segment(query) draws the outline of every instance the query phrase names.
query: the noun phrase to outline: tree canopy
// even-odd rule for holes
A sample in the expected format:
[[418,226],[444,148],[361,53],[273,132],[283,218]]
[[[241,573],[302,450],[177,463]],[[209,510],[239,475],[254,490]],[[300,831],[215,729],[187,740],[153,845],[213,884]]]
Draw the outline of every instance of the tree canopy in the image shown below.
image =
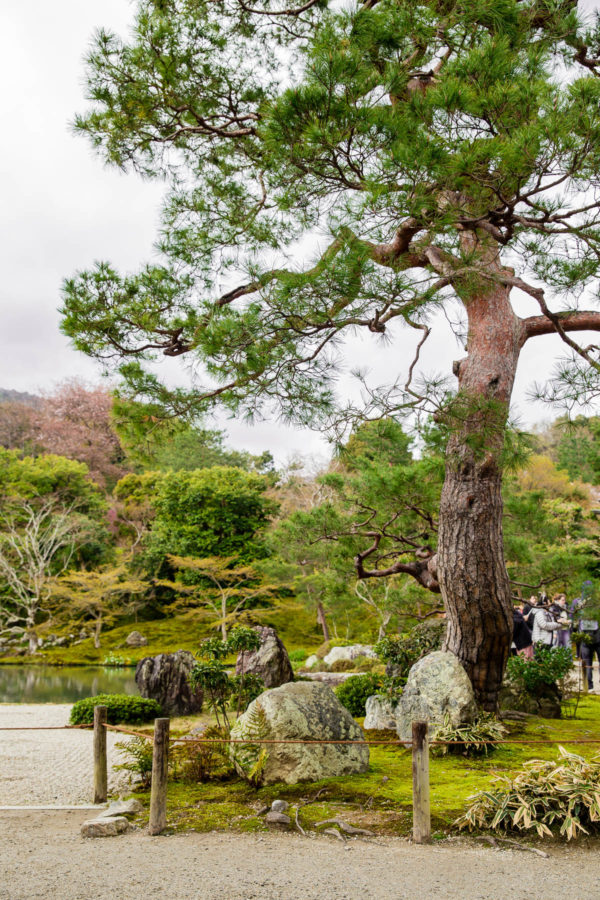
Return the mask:
[[[87,81],[92,108],[75,122],[108,162],[172,182],[162,217],[162,264],[146,266],[136,275],[122,275],[105,262],[66,281],[63,329],[87,354],[116,360],[131,391],[183,411],[216,398],[234,410],[279,404],[285,415],[307,424],[330,419],[335,407],[336,347],[339,337],[358,328],[376,337],[404,325],[417,330],[415,340],[427,337],[431,313],[457,294],[464,300],[483,277],[525,291],[540,313],[524,320],[522,339],[556,331],[586,367],[586,379],[596,384],[599,363],[594,348],[576,347],[567,330],[599,327],[600,313],[580,310],[579,297],[595,297],[600,269],[597,188],[599,163],[600,31],[579,21],[575,0],[452,0],[378,0],[341,9],[318,0],[291,9],[265,0],[251,7],[242,1],[141,0],[130,41],[100,30],[88,58]],[[167,389],[142,363],[158,354],[199,359],[206,375],[189,391]],[[516,271],[493,271],[465,235],[474,229],[488,245],[498,246]],[[417,400],[396,372],[391,385],[366,406],[393,408]],[[300,239],[316,232],[329,234],[329,243],[308,267],[293,261]]]

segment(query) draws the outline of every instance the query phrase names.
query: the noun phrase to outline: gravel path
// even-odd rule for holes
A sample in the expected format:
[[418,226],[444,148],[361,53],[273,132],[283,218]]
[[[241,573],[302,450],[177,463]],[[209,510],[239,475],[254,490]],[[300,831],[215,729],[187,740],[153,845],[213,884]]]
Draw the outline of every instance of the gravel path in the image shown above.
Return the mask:
[[106,839],[82,839],[78,831],[87,814],[83,812],[0,812],[0,900],[34,900],[40,898],[68,900],[135,900],[159,898],[166,900],[419,900],[424,897],[447,900],[590,900],[600,897],[600,872],[597,842],[586,849],[549,844],[550,860],[514,850],[495,851],[461,839],[427,847],[417,847],[398,839],[384,839],[376,844],[354,841],[342,846],[336,839],[308,839],[296,834],[242,835],[214,833],[151,837],[141,832]]
[[[92,803],[93,763],[92,734],[90,730],[42,731],[0,731],[0,806],[35,805],[78,805]],[[67,704],[0,704],[0,727],[67,725],[71,706]],[[113,773],[109,767],[109,791],[119,792],[127,789],[127,773]],[[117,741],[128,740],[124,734],[119,736],[109,732],[107,740],[109,765],[118,760],[119,752],[113,747]]]

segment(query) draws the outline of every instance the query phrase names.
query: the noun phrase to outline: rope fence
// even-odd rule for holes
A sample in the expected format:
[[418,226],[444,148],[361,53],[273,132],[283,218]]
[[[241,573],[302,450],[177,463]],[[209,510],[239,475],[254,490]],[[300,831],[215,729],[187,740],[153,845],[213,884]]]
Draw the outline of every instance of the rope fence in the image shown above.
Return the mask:
[[94,804],[107,802],[108,784],[107,733],[111,731],[143,739],[153,744],[153,753],[149,829],[151,835],[160,834],[166,826],[168,747],[176,745],[230,744],[263,745],[303,745],[307,746],[336,745],[398,746],[412,751],[413,808],[413,840],[417,843],[428,843],[431,836],[429,788],[429,748],[433,746],[499,745],[530,746],[563,744],[568,746],[600,744],[600,738],[556,739],[519,739],[451,741],[428,739],[428,724],[424,722],[412,722],[412,740],[282,739],[256,738],[219,738],[169,737],[170,718],[155,719],[153,735],[107,723],[107,707],[95,706],[93,724],[57,726],[22,726],[0,727],[0,731],[33,731],[93,729],[94,767]]

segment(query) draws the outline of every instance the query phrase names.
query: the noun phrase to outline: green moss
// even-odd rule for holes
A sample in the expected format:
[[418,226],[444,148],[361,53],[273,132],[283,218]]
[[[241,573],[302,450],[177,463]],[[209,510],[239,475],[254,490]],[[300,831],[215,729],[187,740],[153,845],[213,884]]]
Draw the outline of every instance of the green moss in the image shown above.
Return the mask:
[[[258,816],[256,812],[276,799],[285,799],[290,803],[293,822],[295,805],[319,794],[318,800],[301,808],[299,815],[302,826],[313,828],[317,822],[338,816],[353,824],[370,829],[380,834],[409,836],[412,825],[412,760],[410,751],[398,746],[373,745],[371,749],[369,770],[365,774],[327,779],[313,784],[289,785],[272,785],[256,790],[239,780],[202,784],[170,783],[168,795],[168,820],[170,830],[205,830],[265,831],[264,815]],[[453,830],[453,821],[464,811],[469,796],[490,786],[495,775],[516,770],[529,758],[554,759],[557,754],[556,743],[536,746],[503,745],[487,757],[468,759],[458,756],[430,757],[432,829],[440,835]],[[569,745],[570,741],[585,738],[600,738],[600,697],[587,697],[581,701],[578,718],[574,720],[545,720],[531,717],[518,731],[513,728],[510,736],[519,739],[542,739],[555,740],[587,758],[600,753],[599,744]],[[172,731],[178,733],[203,718],[173,720]],[[369,740],[397,740],[394,732],[370,732]],[[148,806],[149,794],[139,794],[139,798]]]

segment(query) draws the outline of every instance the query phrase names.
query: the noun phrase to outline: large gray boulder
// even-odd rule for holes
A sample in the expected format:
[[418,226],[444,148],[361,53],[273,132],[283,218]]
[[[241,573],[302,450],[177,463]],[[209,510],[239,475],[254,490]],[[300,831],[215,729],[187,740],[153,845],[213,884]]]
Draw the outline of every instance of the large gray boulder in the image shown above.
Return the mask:
[[396,726],[396,709],[389,699],[377,695],[373,695],[367,698],[365,705],[366,713],[363,725],[365,730],[395,730]]
[[420,659],[410,670],[407,683],[396,708],[396,728],[400,739],[408,742],[412,740],[412,721],[427,721],[429,725],[429,737],[433,737],[437,731],[437,727],[443,724],[446,716],[454,727],[471,721],[475,718],[477,711],[472,685],[458,658],[451,653],[443,651],[436,651]]
[[[295,682],[267,691],[251,703],[247,710],[233,726],[231,738],[283,740],[333,740],[352,741],[365,740],[361,729],[328,686],[319,683]],[[369,748],[364,744],[280,744],[248,745],[231,743],[230,748],[231,757],[239,774],[264,784],[311,782],[330,777],[366,772],[369,760]]]
[[172,654],[160,654],[154,657],[146,657],[138,662],[135,674],[136,683],[142,697],[157,700],[166,714],[173,715],[186,715],[201,712],[204,693],[200,690],[193,691],[189,684],[189,677],[196,660],[190,651],[179,650]]
[[244,651],[238,654],[236,665],[236,674],[251,673],[261,677],[266,688],[275,688],[294,680],[294,675],[291,663],[285,647],[274,628],[266,626],[256,626],[255,630],[260,634],[261,644],[257,651]]

